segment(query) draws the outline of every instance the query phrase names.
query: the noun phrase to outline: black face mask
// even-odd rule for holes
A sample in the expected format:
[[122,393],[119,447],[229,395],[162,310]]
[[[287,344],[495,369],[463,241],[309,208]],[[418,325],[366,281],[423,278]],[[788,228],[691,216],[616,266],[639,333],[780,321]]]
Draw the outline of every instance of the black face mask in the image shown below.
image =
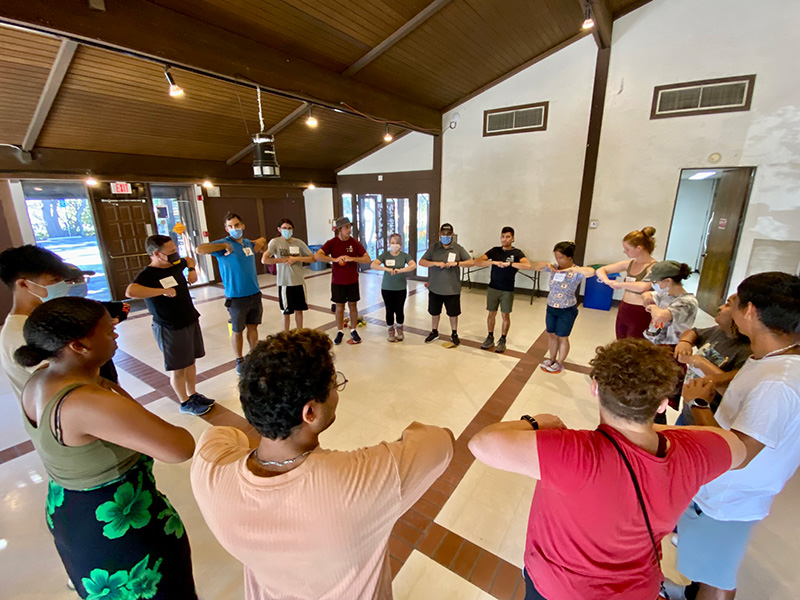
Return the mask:
[[168,255],[167,257],[167,261],[171,263],[176,265],[180,262],[181,258],[179,253],[178,252],[174,252],[174,253]]

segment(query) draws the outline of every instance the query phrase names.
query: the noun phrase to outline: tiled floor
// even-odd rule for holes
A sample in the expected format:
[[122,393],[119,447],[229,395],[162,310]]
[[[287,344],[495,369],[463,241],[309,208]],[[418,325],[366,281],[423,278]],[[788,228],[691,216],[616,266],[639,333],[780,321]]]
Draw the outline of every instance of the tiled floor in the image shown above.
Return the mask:
[[[494,421],[543,412],[555,412],[572,428],[593,428],[598,422],[597,408],[588,391],[587,364],[596,346],[612,339],[615,313],[582,309],[573,334],[569,369],[556,376],[537,369],[547,345],[542,335],[545,303],[541,298],[529,305],[527,296],[517,298],[507,354],[499,355],[478,349],[485,334],[485,291],[464,289],[462,296],[463,313],[459,325],[462,347],[447,350],[439,343],[423,344],[431,322],[426,312],[427,292],[422,284],[412,282],[406,308],[406,341],[401,344],[386,343],[378,275],[363,274],[361,306],[370,324],[359,330],[365,342],[359,346],[342,345],[336,349],[337,365],[351,381],[341,398],[336,422],[321,438],[324,446],[349,449],[397,437],[412,419],[452,428],[458,441],[454,463],[396,526],[389,548],[395,574],[394,589],[397,600],[438,599],[480,600],[521,598],[525,595],[520,574],[529,506],[535,483],[521,476],[498,472],[474,461],[465,444],[481,427]],[[45,473],[23,430],[18,407],[4,374],[0,379],[0,599],[63,600],[77,597],[65,587],[65,576],[44,522]],[[138,312],[118,327],[120,351],[116,358],[122,385],[152,411],[198,435],[211,423],[239,427],[252,434],[239,405],[221,289],[212,286],[194,290],[208,355],[198,362],[199,390],[218,401],[217,407],[203,419],[181,415],[171,394],[146,312]],[[800,476],[794,478],[774,505],[773,513],[757,528],[741,573],[739,598],[786,600],[800,598],[800,571],[795,567],[800,550],[800,529],[795,508],[800,497]],[[187,464],[156,466],[159,485],[180,512],[192,543],[197,588],[203,600],[228,600],[242,597],[242,567],[222,549],[205,525],[190,491]],[[309,272],[307,283],[312,309],[305,314],[305,325],[330,332],[334,327],[329,301],[329,272]],[[261,337],[282,327],[272,276],[261,276],[265,312]],[[674,548],[666,541],[664,569],[668,575],[676,579]],[[702,314],[697,325],[709,325],[710,317]],[[449,334],[449,327],[443,318],[442,334]]]

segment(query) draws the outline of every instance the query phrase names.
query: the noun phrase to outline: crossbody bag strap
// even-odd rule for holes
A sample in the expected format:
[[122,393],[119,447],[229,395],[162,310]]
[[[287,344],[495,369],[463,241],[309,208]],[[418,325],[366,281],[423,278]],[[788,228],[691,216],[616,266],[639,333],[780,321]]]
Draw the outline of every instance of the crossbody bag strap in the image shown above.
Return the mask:
[[616,440],[608,433],[601,429],[597,429],[602,434],[611,442],[622,458],[626,466],[631,477],[647,528],[652,544],[657,563],[660,567],[661,562],[651,524],[638,480],[628,459]]

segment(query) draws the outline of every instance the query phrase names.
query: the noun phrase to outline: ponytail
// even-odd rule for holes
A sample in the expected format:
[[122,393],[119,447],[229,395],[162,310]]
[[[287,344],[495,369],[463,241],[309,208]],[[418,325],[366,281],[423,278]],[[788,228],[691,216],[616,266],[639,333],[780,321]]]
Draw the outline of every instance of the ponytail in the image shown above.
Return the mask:
[[14,360],[20,365],[26,368],[31,368],[52,357],[53,355],[50,351],[27,344],[17,349],[14,353]]

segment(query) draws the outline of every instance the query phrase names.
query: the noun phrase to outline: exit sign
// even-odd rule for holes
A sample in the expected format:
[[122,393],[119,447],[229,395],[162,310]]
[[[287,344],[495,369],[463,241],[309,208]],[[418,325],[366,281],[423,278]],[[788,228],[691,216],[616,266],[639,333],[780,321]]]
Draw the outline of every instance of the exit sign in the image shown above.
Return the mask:
[[132,194],[131,184],[126,182],[113,182],[111,185],[111,193],[116,194]]

